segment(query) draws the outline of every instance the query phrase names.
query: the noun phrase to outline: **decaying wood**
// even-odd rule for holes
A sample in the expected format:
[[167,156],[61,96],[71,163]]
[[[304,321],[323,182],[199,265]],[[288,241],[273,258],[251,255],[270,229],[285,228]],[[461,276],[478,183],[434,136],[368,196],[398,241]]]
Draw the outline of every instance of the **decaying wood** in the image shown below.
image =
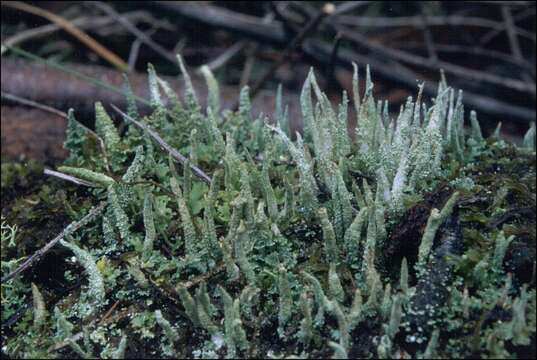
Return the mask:
[[[127,105],[123,95],[101,88],[63,72],[44,65],[9,59],[2,59],[1,66],[2,75],[1,80],[1,90],[6,92],[52,106],[65,111],[72,106],[78,113],[83,112],[93,113],[93,105],[95,101],[101,101],[105,104],[113,103],[122,109]],[[70,65],[65,66],[85,75],[120,88],[123,86],[123,78],[121,73],[101,66]],[[272,91],[263,91],[252,103],[252,109],[254,116],[260,113],[267,114],[273,114],[275,107],[275,100]],[[129,80],[133,89],[134,94],[145,99],[149,99],[149,93],[147,75],[138,73],[129,74]],[[223,108],[230,108],[239,95],[239,88],[221,85],[221,103]],[[191,73],[192,81],[202,107],[205,108],[207,99],[207,89],[204,79]],[[290,118],[295,119],[300,117],[297,94],[286,94],[285,100],[289,106],[289,112]],[[180,78],[167,76],[162,76],[178,93],[181,98],[184,93],[184,85]],[[142,112],[147,110],[140,104]]]
[[[126,102],[123,95],[94,85],[59,70],[40,64],[17,60],[3,58],[1,64],[1,91],[54,107],[63,111],[74,108],[78,117],[93,118],[94,102],[101,101],[106,105],[114,103],[120,108],[126,108]],[[13,108],[5,105],[2,98],[1,134],[1,147],[2,157],[16,159],[22,156],[40,160],[65,158],[66,153],[62,147],[65,134],[66,120],[59,116],[35,109]],[[119,88],[123,87],[123,78],[121,73],[104,67],[83,65],[66,65],[76,71]],[[251,104],[254,117],[261,113],[269,115],[273,113],[275,108],[275,98],[271,91],[261,91]],[[292,129],[297,130],[301,127],[298,95],[286,93],[284,100],[288,106]],[[129,80],[135,95],[149,100],[147,75],[138,73],[129,74]],[[223,108],[231,108],[239,95],[239,88],[221,85],[221,103]],[[192,72],[192,81],[202,107],[205,108],[207,100],[207,88],[204,80]],[[181,98],[184,93],[184,85],[180,78],[163,76],[178,93]],[[140,112],[145,113],[150,109],[139,103]]]
[[67,120],[60,116],[42,110],[19,107],[1,106],[1,155],[3,159],[12,159],[17,160],[30,158],[41,161],[52,161],[65,158],[67,153],[62,146],[66,128]]

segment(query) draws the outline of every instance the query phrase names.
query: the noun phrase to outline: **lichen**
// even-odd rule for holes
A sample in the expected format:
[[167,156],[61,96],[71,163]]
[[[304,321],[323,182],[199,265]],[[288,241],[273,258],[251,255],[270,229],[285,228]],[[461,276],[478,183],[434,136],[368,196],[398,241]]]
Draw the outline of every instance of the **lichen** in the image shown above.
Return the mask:
[[[102,219],[86,224],[52,251],[42,263],[59,262],[61,271],[54,284],[29,272],[2,283],[2,320],[10,330],[3,352],[10,357],[134,357],[142,354],[159,357],[261,357],[266,356],[345,357],[525,357],[535,344],[535,124],[531,126],[520,149],[502,140],[499,131],[485,140],[474,111],[466,121],[462,95],[442,82],[430,107],[419,86],[417,99],[408,98],[395,120],[390,117],[387,102],[374,100],[372,76],[367,68],[365,94],[358,94],[358,70],[355,65],[352,100],[357,114],[356,140],[347,134],[347,94],[335,109],[318,85],[313,71],[309,72],[300,97],[305,127],[303,134],[290,135],[282,90],[278,89],[274,125],[267,124],[264,117],[254,118],[247,86],[241,90],[238,112],[221,111],[218,84],[208,68],[202,68],[209,90],[208,110],[203,112],[181,57],[177,58],[186,86],[186,99],[180,100],[152,66],[148,66],[152,113],[144,118],[137,113],[134,99],[127,87],[128,115],[151,130],[136,131],[132,121],[125,122],[129,128],[122,136],[101,103],[96,104],[96,133],[105,146],[78,124],[70,110],[66,144],[71,156],[58,169],[96,185],[88,191],[69,186],[59,195],[41,182],[37,189],[24,186],[25,169],[2,165],[2,241],[2,277],[7,275],[55,234],[39,232],[38,244],[30,243],[33,228],[23,221],[56,220],[55,232],[81,217],[91,205],[103,200]],[[176,151],[173,158],[156,144],[152,131]],[[22,191],[20,200],[9,189],[18,187]],[[60,180],[52,181],[55,190],[62,187]]]

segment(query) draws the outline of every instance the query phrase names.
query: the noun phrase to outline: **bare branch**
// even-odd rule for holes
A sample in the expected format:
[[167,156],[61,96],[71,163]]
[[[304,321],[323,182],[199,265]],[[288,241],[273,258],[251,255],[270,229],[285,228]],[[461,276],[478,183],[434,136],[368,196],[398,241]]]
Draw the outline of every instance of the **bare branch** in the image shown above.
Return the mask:
[[510,78],[506,78],[481,71],[466,68],[442,61],[439,61],[434,65],[427,62],[426,58],[395,49],[391,48],[387,48],[379,44],[373,43],[364,36],[356,32],[350,32],[342,26],[337,25],[333,27],[339,31],[348,39],[371,50],[379,53],[386,57],[435,70],[439,67],[450,73],[457,75],[469,80],[481,81],[485,81],[489,83],[510,88],[515,90],[532,94],[536,92],[535,87],[529,86],[526,82]]
[[176,63],[176,56],[158,44],[153,41],[149,36],[140,30],[129,20],[122,15],[117,12],[113,7],[103,2],[99,1],[94,1],[90,2],[85,2],[96,7],[121,24],[126,29],[133,34],[143,43],[149,47],[163,57],[175,65]]
[[[48,35],[62,29],[62,27],[54,23],[22,31],[2,41],[3,46],[2,50],[2,54],[4,53],[8,46],[12,46],[23,43],[23,42]],[[71,23],[81,29],[94,28],[101,28],[113,24],[116,20],[107,16],[99,17],[86,17],[84,16],[71,20]],[[123,16],[131,21],[145,20],[151,22],[152,18],[149,14],[143,11],[135,11],[123,14]]]
[[1,91],[0,93],[2,97],[11,101],[15,102],[42,110],[59,116],[63,118],[67,118],[67,114],[64,112],[46,105],[38,103],[38,102],[20,97],[16,95]]
[[[346,15],[342,15],[335,18],[331,23],[356,27],[420,27],[423,21],[421,16],[397,17],[373,17]],[[501,31],[505,31],[505,24],[495,21],[483,18],[451,15],[453,16],[427,16],[427,22],[428,26],[462,26],[488,28]],[[533,41],[537,40],[535,34],[527,30],[516,27],[515,32],[521,36]]]
[[301,43],[305,39],[307,35],[311,35],[311,33],[321,22],[324,18],[331,15],[334,11],[332,4],[327,3],[323,9],[313,18],[308,23],[291,41],[283,51],[277,61],[273,63],[269,69],[265,73],[253,86],[250,92],[250,95],[253,99],[262,86],[284,62],[287,61],[290,55]]

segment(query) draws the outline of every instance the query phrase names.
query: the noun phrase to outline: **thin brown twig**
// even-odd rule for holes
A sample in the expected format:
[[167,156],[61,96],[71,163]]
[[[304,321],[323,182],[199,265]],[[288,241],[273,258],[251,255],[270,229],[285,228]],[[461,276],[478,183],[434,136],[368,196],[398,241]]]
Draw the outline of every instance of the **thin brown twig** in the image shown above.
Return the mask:
[[[271,65],[271,66],[252,87],[250,94],[251,98],[254,98],[263,85],[283,63],[287,61],[292,53],[301,43],[321,22],[324,18],[331,15],[334,10],[334,6],[328,2],[317,15],[309,21],[309,22],[295,37],[282,52],[278,60]],[[238,101],[233,108],[236,109],[238,106]]]
[[[206,4],[202,5],[191,3],[187,4],[178,2],[162,2],[158,1],[152,3],[174,12],[187,19],[212,27],[216,27],[268,44],[286,47],[287,41],[282,26],[277,22],[270,25],[260,25],[259,18],[234,12],[230,10]],[[338,53],[338,66],[350,67],[351,62],[355,62],[361,66],[371,64],[371,69],[381,76],[396,82],[407,88],[415,89],[416,83],[416,74],[408,71],[394,71],[393,65],[401,65],[394,62],[392,58],[368,56],[346,48],[341,48]],[[529,108],[516,105],[494,98],[465,91],[465,103],[484,113],[504,116],[508,116],[514,121],[526,124],[530,121],[535,121],[535,110]],[[327,63],[333,49],[332,45],[324,41],[316,39],[305,39],[302,44],[302,51],[308,56],[323,64]],[[424,94],[435,96],[437,88],[431,84],[424,89]],[[517,14],[514,19],[520,19],[521,14]],[[331,24],[331,21],[324,24]]]
[[371,1],[345,1],[347,2],[340,3],[336,8],[333,13],[334,16],[338,16],[347,12],[352,11],[364,6],[368,5],[373,2]]
[[[521,49],[517,34],[515,30],[515,26],[513,18],[512,19],[511,8],[507,5],[502,5],[502,15],[504,19],[505,23],[506,31],[509,41],[511,52],[513,56],[518,63],[523,63],[523,58]],[[523,80],[530,86],[535,86],[535,83],[527,72],[523,72],[522,75]]]
[[[479,38],[479,44],[482,46],[486,45],[504,31],[506,29],[503,27],[499,28],[496,28],[491,30]],[[534,6],[527,11],[524,11],[516,15],[513,19],[515,22],[520,21],[532,16],[535,16],[536,10]],[[533,40],[535,43],[535,38],[534,36]]]
[[246,61],[244,62],[243,69],[241,73],[239,84],[239,89],[241,89],[249,83],[251,74],[255,64],[256,60],[256,53],[259,48],[259,44],[253,43],[248,48],[246,52]]
[[[376,57],[363,55],[347,49],[340,49],[338,56],[338,61],[340,66],[347,66],[353,62],[355,62],[361,66],[370,65],[372,70],[386,78],[410,88],[415,88],[416,84],[416,73],[410,71],[400,64],[394,61],[381,61]],[[490,97],[465,91],[464,97],[465,103],[485,113],[505,116],[508,114],[512,120],[526,124],[530,121],[535,121],[535,110],[519,106]],[[325,62],[327,58],[332,50],[332,46],[323,42],[306,40],[303,45],[304,52],[313,58],[320,62]],[[438,88],[429,82],[424,89],[424,94],[435,96]]]
[[438,60],[438,57],[435,45],[433,39],[432,33],[428,25],[428,18],[426,12],[426,3],[420,3],[421,8],[420,15],[422,19],[422,27],[424,35],[424,38],[429,58],[429,63],[436,64]]
[[338,32],[334,38],[334,42],[333,49],[331,54],[329,63],[328,64],[327,77],[331,82],[334,78],[334,74],[336,66],[337,58],[342,39],[342,35]]
[[[57,31],[62,29],[62,27],[54,23],[34,28],[28,29],[20,32],[2,41],[2,45],[3,45],[1,53],[2,54],[6,51],[8,46],[13,46],[29,40],[49,35]],[[101,28],[115,22],[115,20],[107,16],[99,17],[89,17],[84,16],[71,20],[71,23],[81,29],[92,28]],[[150,21],[151,19],[146,12],[142,11],[132,11],[123,15],[131,21],[143,19]]]
[[510,48],[514,58],[518,60],[522,59],[522,53],[520,49],[520,46],[515,28],[515,25],[512,16],[510,7],[507,5],[502,5],[501,7],[502,11],[502,15],[504,19],[505,23],[506,32],[508,36]]
[[1,278],[1,282],[4,283],[13,278],[27,269],[34,263],[37,261],[60,241],[66,236],[71,234],[87,224],[96,217],[101,214],[105,207],[106,203],[104,201],[95,207],[92,207],[88,213],[81,219],[68,225],[65,229],[60,232],[55,238],[50,241],[43,247],[30,256],[16,269],[7,275]]
[[[532,65],[525,60],[521,63],[514,59],[512,55],[503,52],[472,46],[449,44],[435,44],[436,52],[457,53],[482,56],[495,59],[518,66],[528,71],[532,72]],[[407,41],[405,42],[394,43],[399,49],[407,49],[422,48],[423,43],[415,41]]]
[[[260,45],[259,43],[250,43],[246,51],[246,56],[247,56],[240,79],[239,84],[239,89],[241,89],[248,84],[253,69],[256,61],[256,53],[258,52]],[[274,13],[269,13],[262,18],[262,23],[266,24],[270,24],[274,19],[277,15]]]
[[[138,59],[139,51],[143,42],[140,38],[136,38],[136,40],[132,43],[131,48],[129,53],[128,62],[129,72],[130,72],[134,71],[137,59]],[[152,28],[145,32],[146,36],[150,37],[152,35],[157,31],[157,27],[152,27]]]
[[20,97],[16,95],[1,91],[0,93],[1,97],[9,100],[15,102],[28,106],[42,110],[59,116],[63,118],[67,118],[67,114],[60,110],[51,107],[47,105],[41,104],[32,100],[27,99]]
[[463,77],[468,80],[485,81],[491,84],[502,86],[515,90],[535,94],[536,91],[534,87],[528,86],[527,82],[495,75],[478,70],[470,69],[442,61],[439,61],[434,65],[427,62],[427,59],[423,57],[392,48],[387,48],[379,44],[373,43],[366,37],[356,32],[350,32],[342,26],[336,25],[334,29],[343,33],[346,38],[358,44],[389,58],[415,65],[424,67],[435,70],[439,67],[443,69],[447,73],[451,73]]
[[[167,296],[178,305],[182,305],[182,302],[178,293],[175,287],[165,284],[160,284],[155,281],[148,272],[143,269],[141,270],[146,276],[150,283],[159,291],[163,294]],[[217,274],[221,272],[225,269],[225,264],[222,262],[217,265],[211,270],[192,279],[181,283],[180,285],[187,289],[197,285],[209,279]]]
[[[330,23],[334,24],[358,27],[420,27],[423,21],[421,16],[397,17],[373,17],[346,15],[342,15],[333,18],[335,19]],[[427,22],[429,26],[462,26],[488,28],[500,31],[505,31],[505,24],[497,21],[489,20],[484,18],[461,16],[451,15],[453,16],[427,16]],[[536,37],[534,33],[515,26],[516,33],[530,40],[535,41]]]
[[121,300],[117,300],[103,316],[100,320],[99,319],[98,325],[102,325],[106,320],[106,319],[110,317],[110,316],[119,304]]
[[[187,163],[187,158],[182,155],[175,149],[171,146],[157,133],[148,126],[134,119],[122,111],[116,106],[112,104],[111,107],[119,114],[125,119],[131,122],[139,128],[143,130],[176,160],[180,162],[183,166]],[[188,163],[189,165],[195,175],[202,180],[208,184],[211,184],[211,179],[206,173],[196,166],[189,162]]]
[[[0,93],[1,97],[5,98],[11,101],[42,110],[59,116],[63,118],[68,119],[68,115],[64,112],[55,108],[37,102],[32,100],[20,97],[16,95],[1,91]],[[103,154],[104,161],[106,169],[110,172],[108,157],[105,145],[103,139],[96,133],[81,123],[77,121],[77,125],[83,128],[84,130],[98,141],[100,148]]]
[[[242,40],[237,42],[233,45],[227,49],[221,54],[211,61],[205,65],[212,71],[214,71],[219,68],[223,66],[228,62],[236,55],[240,53],[244,48],[248,42]],[[202,75],[201,67],[195,71],[198,75]]]
[[213,276],[219,273],[225,269],[225,264],[223,263],[219,263],[221,264],[216,265],[216,267],[207,272],[196,277],[181,284],[183,286],[188,289],[203,282],[207,280]]
[[[286,34],[294,34],[298,33],[300,28],[300,23],[304,20],[295,18],[293,22],[289,15],[290,13],[278,7],[278,2],[274,1],[269,1],[268,3],[270,9],[274,15],[274,18],[282,23]],[[288,3],[279,3],[287,7]]]
[[146,34],[140,30],[126,18],[122,15],[117,12],[113,7],[100,1],[84,2],[98,8],[109,16],[115,19],[119,23],[126,29],[133,34],[143,43],[149,47],[163,57],[175,65],[176,63],[176,59],[175,55],[171,53],[160,45],[156,43]]
[[[117,312],[114,316],[110,316],[110,310],[114,310],[117,305],[120,301],[118,300],[112,306],[98,323],[99,326],[109,324],[114,321],[118,321],[134,313],[137,309],[136,305],[132,305],[127,308],[122,310],[118,314]],[[83,332],[79,332],[71,337],[61,342],[55,344],[51,346],[48,350],[49,352],[53,351],[57,351],[69,345],[71,341],[75,342],[83,338]],[[94,319],[89,325],[94,324],[96,319]]]
[[127,64],[118,56],[106,48],[93,38],[78,28],[71,22],[63,18],[44,9],[25,3],[17,1],[1,2],[1,6],[8,7],[22,11],[44,18],[58,25],[75,37],[107,61],[124,72],[127,68]]

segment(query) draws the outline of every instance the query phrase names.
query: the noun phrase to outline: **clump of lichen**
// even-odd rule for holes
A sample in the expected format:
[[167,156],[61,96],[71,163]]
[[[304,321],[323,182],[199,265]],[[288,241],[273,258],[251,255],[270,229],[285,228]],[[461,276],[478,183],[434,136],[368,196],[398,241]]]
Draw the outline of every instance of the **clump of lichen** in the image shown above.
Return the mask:
[[[181,357],[194,358],[255,357],[438,357],[523,357],[535,353],[535,129],[533,125],[520,148],[495,137],[484,140],[474,112],[466,119],[461,95],[440,81],[437,98],[429,104],[419,93],[416,100],[409,98],[396,119],[390,118],[387,102],[376,102],[369,70],[364,93],[359,92],[357,68],[353,80],[357,122],[355,142],[347,133],[347,94],[335,110],[318,86],[312,70],[300,95],[305,127],[303,134],[290,134],[280,90],[274,118],[252,118],[247,87],[241,91],[238,112],[220,111],[218,84],[208,69],[203,69],[209,88],[209,106],[203,112],[180,57],[178,61],[188,89],[182,102],[150,65],[149,70],[152,115],[139,117],[134,96],[127,89],[128,109],[120,116],[129,127],[121,137],[104,105],[96,103],[96,134],[79,125],[70,110],[65,146],[71,153],[60,171],[85,181],[86,189],[70,186],[61,192],[59,180],[17,200],[11,197],[2,220],[2,278],[8,274],[25,258],[69,224],[87,215],[91,205],[104,204],[96,217],[58,243],[51,253],[63,266],[47,280],[30,275],[48,262],[45,258],[25,273],[2,283],[3,353],[15,357]],[[33,246],[23,246],[30,235],[23,229],[44,219],[56,219],[54,233],[45,235]],[[38,209],[30,206],[26,223],[18,214],[25,210],[16,203],[29,197],[46,205],[47,214],[36,220]],[[2,174],[2,189],[16,183]]]

